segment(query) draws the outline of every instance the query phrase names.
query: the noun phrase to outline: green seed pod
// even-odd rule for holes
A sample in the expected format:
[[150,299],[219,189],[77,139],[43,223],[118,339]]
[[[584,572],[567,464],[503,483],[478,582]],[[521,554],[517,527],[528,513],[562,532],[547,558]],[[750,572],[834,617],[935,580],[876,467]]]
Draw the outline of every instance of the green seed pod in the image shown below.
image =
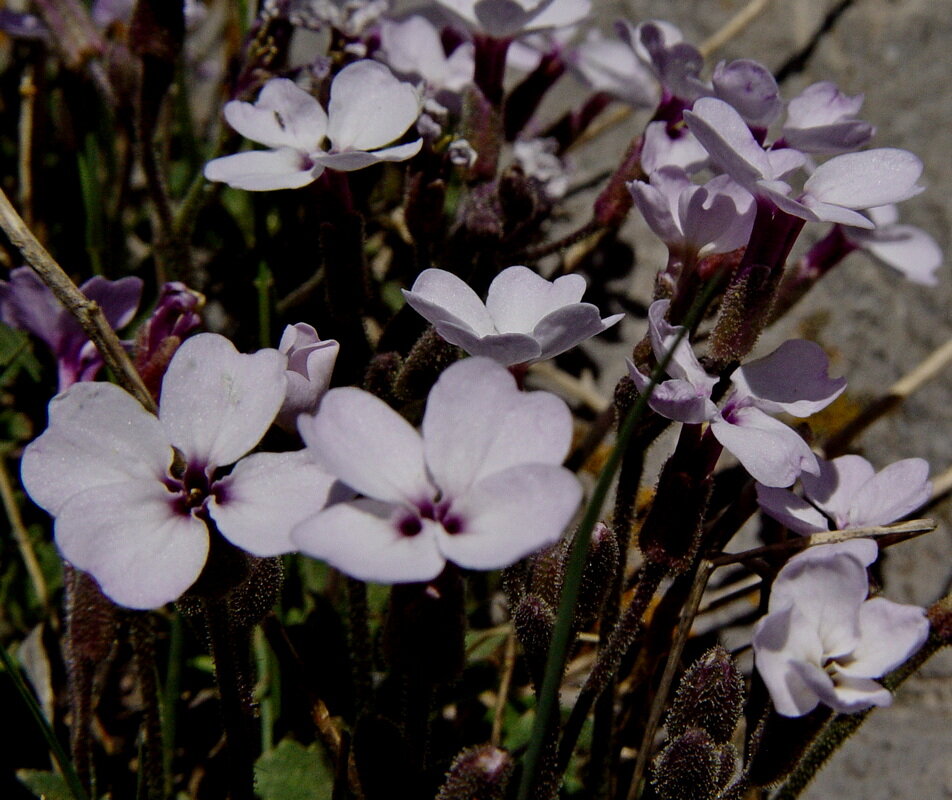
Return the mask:
[[437,795],[435,800],[502,800],[505,796],[506,789],[513,770],[513,761],[506,751],[490,745],[480,745],[463,750],[455,758]]
[[679,735],[690,728],[700,728],[706,731],[716,743],[723,744],[730,741],[742,712],[745,699],[744,682],[731,657],[723,647],[715,646],[706,652],[686,670],[682,678],[666,722],[670,737]]

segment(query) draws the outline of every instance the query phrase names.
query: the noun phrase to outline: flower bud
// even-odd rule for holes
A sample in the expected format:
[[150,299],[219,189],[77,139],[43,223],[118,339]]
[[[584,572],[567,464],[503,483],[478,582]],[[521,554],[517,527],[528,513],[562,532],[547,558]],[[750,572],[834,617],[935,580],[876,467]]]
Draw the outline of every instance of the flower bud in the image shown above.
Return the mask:
[[407,402],[426,398],[430,390],[442,372],[459,358],[459,350],[445,340],[431,327],[422,334],[406,358],[400,371],[395,380],[393,393],[400,400]]
[[275,420],[284,430],[295,431],[297,417],[302,414],[315,412],[321,398],[328,389],[339,350],[339,343],[334,340],[321,341],[315,329],[304,322],[285,327],[278,350],[288,358],[286,396]]
[[654,760],[651,778],[653,786],[660,800],[712,800],[717,797],[721,786],[721,750],[704,730],[691,728],[669,742]]
[[731,362],[743,360],[752,349],[769,318],[774,297],[783,270],[773,270],[767,265],[750,263],[741,266],[732,278],[723,298],[716,324],[711,334],[710,357],[713,365],[708,371],[717,372]]
[[612,531],[603,523],[597,523],[592,532],[586,562],[582,573],[574,623],[576,630],[583,631],[589,628],[599,616],[608,591],[614,582],[621,558],[618,543]]
[[541,688],[552,634],[555,624],[555,611],[543,598],[530,594],[524,597],[513,613],[513,622],[516,635],[522,647],[531,679],[537,690]]
[[729,742],[742,712],[744,703],[744,681],[727,651],[719,645],[707,651],[688,668],[682,678],[666,722],[670,736],[676,736],[691,728],[699,728],[707,732],[715,743],[721,744]]
[[506,788],[513,770],[513,761],[506,751],[491,745],[480,745],[462,750],[455,758],[437,795],[435,800],[502,800],[505,796]]

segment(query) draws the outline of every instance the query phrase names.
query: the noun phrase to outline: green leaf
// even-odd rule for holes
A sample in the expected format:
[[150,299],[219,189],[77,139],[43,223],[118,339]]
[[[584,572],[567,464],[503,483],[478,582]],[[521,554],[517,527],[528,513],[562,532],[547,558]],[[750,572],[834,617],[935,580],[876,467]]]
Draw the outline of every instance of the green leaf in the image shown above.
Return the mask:
[[16,774],[19,781],[37,797],[46,800],[74,800],[74,796],[69,789],[65,780],[59,774],[49,771],[21,769]]
[[289,737],[281,741],[276,748],[262,755],[255,764],[256,792],[264,800],[331,800],[333,787],[333,770],[321,750],[314,744],[306,748]]

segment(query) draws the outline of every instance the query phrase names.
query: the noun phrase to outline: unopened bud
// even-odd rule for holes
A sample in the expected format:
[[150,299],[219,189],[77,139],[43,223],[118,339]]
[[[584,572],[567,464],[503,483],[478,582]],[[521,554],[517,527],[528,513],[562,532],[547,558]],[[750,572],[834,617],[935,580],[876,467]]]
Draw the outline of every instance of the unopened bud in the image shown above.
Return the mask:
[[403,361],[399,353],[390,351],[376,354],[371,360],[364,375],[363,388],[369,392],[389,403],[394,397],[394,387],[398,376],[403,366]]
[[507,751],[491,745],[480,745],[463,750],[455,758],[437,795],[435,800],[502,800],[505,796],[507,786],[513,770],[513,762]]
[[721,750],[705,730],[692,728],[670,741],[654,760],[651,779],[653,786],[660,800],[713,800],[719,794],[721,773]]
[[393,394],[400,400],[406,402],[425,399],[442,372],[459,358],[459,349],[444,340],[432,327],[421,335],[411,350],[394,382]]
[[717,321],[711,335],[710,355],[713,372],[717,372],[731,362],[744,359],[752,349],[770,316],[774,297],[782,272],[761,264],[748,264],[741,266],[732,278],[722,301]]
[[670,735],[676,736],[690,728],[704,729],[717,744],[727,743],[732,737],[744,705],[744,681],[727,651],[722,646],[715,646],[706,652],[687,669],[681,680],[666,723]]
[[526,595],[518,605],[513,615],[513,624],[517,638],[522,646],[527,666],[534,686],[539,689],[542,685],[549,648],[555,624],[555,614],[553,608],[543,599],[535,595]]
[[614,583],[619,566],[621,557],[617,540],[610,528],[603,523],[597,523],[592,532],[586,561],[582,574],[576,608],[575,627],[579,631],[588,629],[599,616],[609,589]]

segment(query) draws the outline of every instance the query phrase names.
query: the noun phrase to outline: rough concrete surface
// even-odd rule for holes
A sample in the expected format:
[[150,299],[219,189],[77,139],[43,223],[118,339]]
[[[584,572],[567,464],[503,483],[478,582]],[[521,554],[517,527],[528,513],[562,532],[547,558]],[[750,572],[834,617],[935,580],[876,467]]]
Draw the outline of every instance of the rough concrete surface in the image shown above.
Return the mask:
[[[803,70],[781,86],[786,99],[817,80],[833,80],[847,94],[865,93],[865,104],[860,116],[878,126],[873,146],[902,147],[923,159],[925,193],[901,205],[902,221],[926,229],[948,255],[952,250],[952,155],[952,0],[854,0],[824,35]],[[764,355],[786,338],[806,335],[819,341],[831,356],[833,373],[847,376],[850,396],[861,403],[881,393],[952,335],[952,259],[947,255],[937,287],[917,286],[861,254],[853,254],[807,296],[788,317],[765,336],[757,352]],[[952,654],[945,652],[932,659],[920,673],[901,688],[891,709],[876,710],[803,795],[808,800],[931,798],[952,798]],[[898,410],[866,431],[853,447],[880,468],[900,458],[918,456],[929,460],[934,476],[952,466],[952,368],[948,368],[918,391]],[[886,596],[895,601],[927,605],[948,591],[952,566],[952,502],[948,500],[929,512],[940,524],[934,533],[891,549],[885,562]],[[710,62],[743,57],[755,58],[775,70],[808,42],[836,3],[825,0],[773,0],[749,27],[712,55]],[[747,5],[746,0],[595,2],[598,16],[606,29],[620,15],[637,22],[654,17],[675,22],[691,42],[700,43]],[[644,300],[650,285],[651,259],[665,256],[643,224],[634,221],[629,229],[639,246],[640,273],[633,291]],[[619,152],[643,120],[636,116],[629,126],[609,134],[597,149],[599,158]]]

